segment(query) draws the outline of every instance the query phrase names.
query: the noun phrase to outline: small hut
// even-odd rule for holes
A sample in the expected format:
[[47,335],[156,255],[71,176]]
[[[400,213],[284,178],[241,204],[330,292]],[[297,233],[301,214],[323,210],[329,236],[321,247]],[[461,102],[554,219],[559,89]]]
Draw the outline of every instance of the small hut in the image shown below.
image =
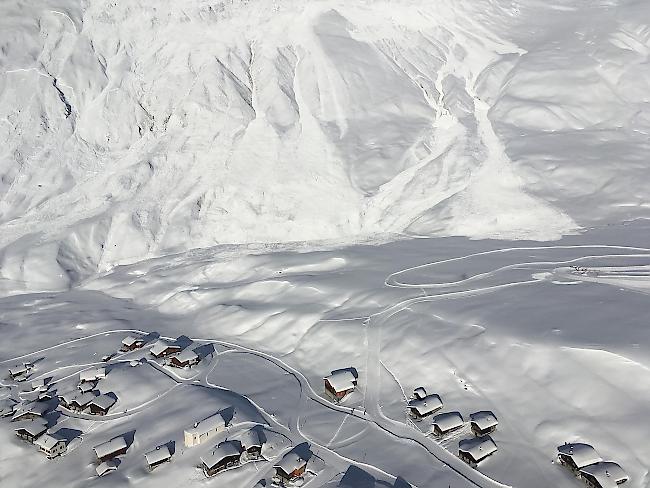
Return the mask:
[[79,383],[88,382],[96,382],[101,379],[105,378],[106,374],[106,367],[97,367],[81,371],[79,374]]
[[124,437],[118,436],[106,442],[96,446],[93,449],[99,461],[103,462],[114,458],[127,452],[128,446]]
[[558,446],[558,460],[562,465],[566,466],[572,471],[576,473],[583,468],[589,465],[597,463],[602,461],[602,459],[595,449],[591,445],[583,443],[565,443],[564,445]]
[[105,476],[106,475],[116,470],[117,468],[117,464],[115,461],[111,460],[106,460],[108,461],[103,462],[96,467],[96,472],[99,477]]
[[629,477],[625,471],[615,462],[608,461],[606,462],[599,462],[586,466],[580,470],[579,474],[589,488],[613,488],[628,481]]
[[494,432],[497,428],[498,420],[492,411],[479,411],[474,413],[470,414],[470,420],[472,432],[477,436],[483,436]]
[[411,415],[417,419],[421,419],[434,413],[443,408],[443,403],[438,394],[432,394],[420,399],[411,400],[408,405]]
[[433,435],[440,436],[456,430],[464,426],[464,420],[460,412],[454,411],[456,412],[451,412],[439,414],[433,417]]
[[485,436],[461,440],[459,444],[459,457],[468,464],[473,467],[476,468],[480,462],[493,454],[497,451],[497,446],[489,435]]
[[354,390],[357,385],[357,379],[351,370],[345,369],[342,370],[332,371],[330,375],[324,378],[325,390],[328,395],[335,401],[339,401]]
[[294,450],[286,454],[274,467],[276,472],[276,476],[283,482],[289,482],[304,475],[308,462],[308,461],[304,459]]
[[140,337],[136,337],[132,335],[129,335],[122,340],[120,351],[125,352],[132,351],[143,347],[145,343],[144,339]]
[[148,467],[151,470],[166,462],[170,462],[172,455],[167,445],[159,445],[155,449],[144,454]]
[[418,387],[414,389],[414,395],[413,393],[414,398],[419,400],[423,399],[427,396],[426,389],[423,387]]

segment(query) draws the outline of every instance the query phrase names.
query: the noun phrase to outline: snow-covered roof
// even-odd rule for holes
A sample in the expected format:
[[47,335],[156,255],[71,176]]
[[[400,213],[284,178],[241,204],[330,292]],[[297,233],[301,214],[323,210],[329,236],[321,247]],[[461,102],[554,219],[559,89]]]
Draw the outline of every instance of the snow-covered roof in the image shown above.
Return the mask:
[[423,387],[416,387],[414,391],[414,396],[417,398],[423,398],[427,396],[426,389]]
[[171,458],[171,454],[167,445],[161,445],[150,451],[144,454],[146,460],[149,465],[152,465],[166,460]]
[[259,431],[258,429],[250,429],[243,433],[240,438],[240,441],[244,449],[248,449],[252,447],[262,447],[262,442],[260,438]]
[[180,349],[180,346],[162,339],[158,339],[150,349],[151,353],[156,356],[161,354],[169,348],[172,347]]
[[96,367],[98,368],[93,368],[86,370],[84,370],[79,373],[79,377],[81,382],[88,381],[95,381],[96,379],[105,377],[106,373],[106,367]]
[[289,474],[305,465],[308,462],[302,458],[299,454],[294,451],[291,451],[284,456],[274,467],[281,469],[284,473]]
[[[90,391],[92,391],[95,386],[94,382],[85,382],[85,381],[80,384],[79,384],[78,388],[82,394]],[[68,393],[72,393],[74,392],[70,392]]]
[[184,363],[190,362],[196,359],[198,359],[198,356],[194,350],[188,349],[190,348],[184,350],[178,354],[174,356],[179,362]]
[[63,393],[59,395],[59,398],[63,401],[68,404],[78,396],[80,396],[81,392],[77,390],[71,390],[73,391],[68,391]]
[[459,412],[455,411],[453,412],[449,412],[436,415],[432,420],[434,426],[438,426],[441,431],[445,432],[449,430],[457,428],[463,425],[464,421],[462,416]]
[[498,425],[498,420],[492,411],[479,411],[474,413],[470,414],[470,421],[482,430],[488,429],[494,426]]
[[417,411],[419,415],[425,415],[435,411],[443,407],[443,403],[438,394],[431,394],[421,399],[417,399],[409,401],[409,408],[413,409]]
[[16,425],[14,428],[15,431],[23,430],[32,436],[36,436],[46,431],[47,429],[47,422],[43,419],[34,419],[34,420],[22,422]]
[[339,371],[334,371],[328,376],[324,378],[337,393],[347,391],[355,388],[356,384],[356,378],[352,372],[348,370],[337,370]]
[[28,365],[24,364],[20,364],[22,365],[16,365],[9,368],[9,371],[11,375],[15,376],[19,374],[27,372],[30,369]]
[[13,412],[16,404],[15,400],[11,399],[12,398],[8,398],[6,399],[0,400],[0,415],[9,415],[9,413]]
[[474,460],[478,462],[498,450],[496,445],[490,436],[483,436],[481,437],[477,437],[461,440],[459,444],[459,451],[469,454]]
[[117,465],[113,460],[109,460],[102,463],[96,467],[96,472],[98,476],[102,476],[117,469]]
[[49,434],[45,434],[35,441],[34,444],[43,449],[48,451],[55,447],[57,443],[62,442],[66,442],[62,439],[60,439]]
[[16,419],[26,414],[31,414],[35,415],[42,416],[48,411],[48,405],[42,402],[32,402],[25,404],[21,404],[16,407],[15,412],[12,419]]
[[38,389],[45,386],[45,381],[42,377],[41,379],[37,379],[32,381],[31,383],[31,387],[34,389]]
[[122,344],[126,346],[131,346],[137,342],[141,342],[144,340],[141,338],[130,335],[128,335],[122,340]]
[[107,410],[111,407],[116,403],[116,399],[106,394],[102,394],[94,398],[89,403],[105,410]]
[[97,397],[93,391],[89,391],[77,396],[70,401],[82,407],[87,405]]
[[595,449],[590,445],[583,443],[568,443],[558,447],[558,453],[570,457],[579,470],[580,469],[586,466],[602,461],[602,459]]
[[608,461],[606,462],[599,462],[586,466],[580,470],[581,474],[587,474],[593,476],[603,488],[614,488],[626,481],[630,479],[625,471],[615,462]]
[[193,427],[185,430],[185,432],[191,435],[195,434],[200,435],[217,429],[218,428],[223,428],[227,425],[221,413],[217,413],[201,421],[196,423]]
[[126,440],[122,436],[118,436],[106,442],[96,446],[93,448],[98,458],[101,458],[110,455],[127,447]]
[[209,468],[212,468],[224,459],[228,457],[234,456],[238,456],[241,454],[237,444],[232,441],[226,441],[221,443],[217,446],[207,455],[201,457],[201,461]]

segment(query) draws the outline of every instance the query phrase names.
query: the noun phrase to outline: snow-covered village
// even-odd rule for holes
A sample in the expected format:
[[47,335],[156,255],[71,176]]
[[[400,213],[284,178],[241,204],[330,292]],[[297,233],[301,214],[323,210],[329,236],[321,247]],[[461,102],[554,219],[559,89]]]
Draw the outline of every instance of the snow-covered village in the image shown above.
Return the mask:
[[0,10],[0,487],[454,488],[650,488],[650,476],[650,108],[650,3],[642,0],[158,0],[4,0]]

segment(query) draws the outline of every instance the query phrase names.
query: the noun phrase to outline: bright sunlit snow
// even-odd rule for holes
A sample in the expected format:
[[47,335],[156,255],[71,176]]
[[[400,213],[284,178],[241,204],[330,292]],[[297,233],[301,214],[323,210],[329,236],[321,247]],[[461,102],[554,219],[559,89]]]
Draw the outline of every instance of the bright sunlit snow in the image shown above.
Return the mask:
[[5,0],[0,3],[0,471],[0,487],[183,487],[187,486],[347,488],[545,488],[650,486],[650,242],[650,4],[643,0],[156,0]]

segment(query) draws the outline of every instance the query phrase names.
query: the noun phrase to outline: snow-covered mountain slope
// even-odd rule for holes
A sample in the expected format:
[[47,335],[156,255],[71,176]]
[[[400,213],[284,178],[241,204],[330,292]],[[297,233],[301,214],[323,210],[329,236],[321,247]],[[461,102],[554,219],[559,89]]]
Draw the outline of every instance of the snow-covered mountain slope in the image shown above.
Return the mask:
[[645,1],[554,0],[550,2],[490,0],[308,1],[304,0],[142,1],[15,0],[0,3],[0,277],[33,288],[60,288],[116,263],[221,243],[270,242],[332,239],[350,241],[394,233],[480,237],[552,239],[581,228],[650,214],[648,175],[650,7]]

